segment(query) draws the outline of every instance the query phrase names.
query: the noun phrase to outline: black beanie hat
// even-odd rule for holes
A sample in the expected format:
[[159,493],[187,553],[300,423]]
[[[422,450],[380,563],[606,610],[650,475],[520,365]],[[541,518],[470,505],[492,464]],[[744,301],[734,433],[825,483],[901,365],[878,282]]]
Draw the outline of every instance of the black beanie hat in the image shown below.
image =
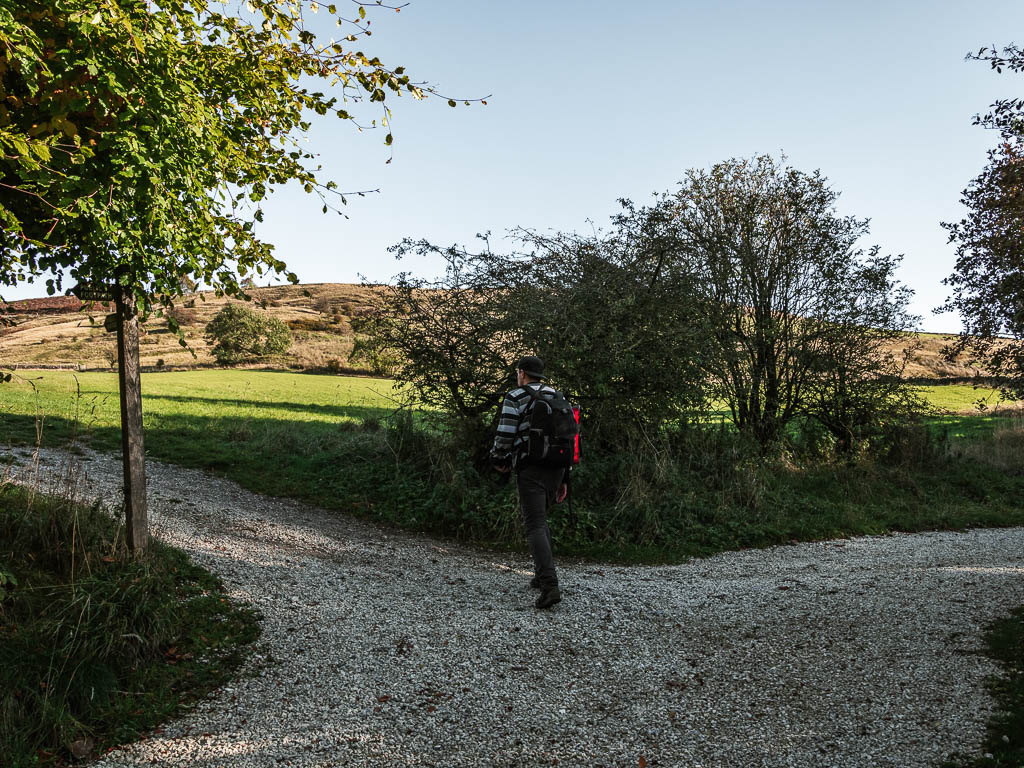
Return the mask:
[[518,361],[517,368],[532,378],[543,379],[544,362],[538,357],[532,356],[525,356]]

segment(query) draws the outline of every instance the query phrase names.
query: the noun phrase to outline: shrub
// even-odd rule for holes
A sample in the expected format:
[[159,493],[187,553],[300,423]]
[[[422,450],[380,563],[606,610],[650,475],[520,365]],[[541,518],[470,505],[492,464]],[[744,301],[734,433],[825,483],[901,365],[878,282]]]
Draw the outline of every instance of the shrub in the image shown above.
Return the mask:
[[478,254],[406,240],[394,249],[400,256],[409,252],[442,257],[446,262],[446,276],[434,283],[404,274],[377,295],[375,312],[352,322],[358,336],[352,358],[386,369],[424,406],[452,416],[452,429],[464,437],[481,432],[480,450],[485,455],[493,427],[485,424],[512,385],[513,362],[526,352],[544,358],[553,383],[582,405],[590,445],[626,449],[624,435],[642,432],[653,435],[665,424],[686,420],[705,403],[706,378],[699,364],[709,336],[700,306],[693,299],[695,277],[667,270],[658,236],[623,225],[610,234],[584,237],[564,233],[546,237],[525,231],[519,233],[526,252],[501,255],[488,249]]
[[331,331],[336,330],[331,327],[330,323],[320,318],[311,318],[306,317],[288,320],[286,324],[288,328],[294,331],[309,331],[318,332]]
[[177,329],[173,326],[186,326],[198,324],[198,315],[197,311],[187,306],[184,307],[174,307],[165,311],[165,316],[168,320],[168,324],[173,330]]
[[220,365],[258,359],[285,352],[291,344],[291,334],[287,325],[278,319],[233,302],[221,309],[206,328],[206,336],[213,345],[212,352]]

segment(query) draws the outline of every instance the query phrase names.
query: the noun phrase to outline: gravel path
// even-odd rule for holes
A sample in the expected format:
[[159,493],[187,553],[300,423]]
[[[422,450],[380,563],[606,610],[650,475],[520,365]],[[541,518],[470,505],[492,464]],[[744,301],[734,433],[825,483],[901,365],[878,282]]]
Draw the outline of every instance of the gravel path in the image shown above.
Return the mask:
[[[487,553],[378,528],[293,502],[254,495],[225,479],[152,461],[148,463],[152,531],[222,576],[232,594],[255,604],[265,615],[263,634],[247,674],[153,736],[104,757],[99,766],[705,766],[933,766],[951,752],[977,753],[990,707],[983,680],[997,669],[979,651],[983,625],[1024,602],[1024,528],[866,538],[736,552],[671,567],[561,566],[564,601],[552,611],[534,611],[526,556]],[[89,495],[112,497],[119,485],[119,459],[91,454],[84,463]],[[43,453],[44,473],[64,460],[61,454]]]

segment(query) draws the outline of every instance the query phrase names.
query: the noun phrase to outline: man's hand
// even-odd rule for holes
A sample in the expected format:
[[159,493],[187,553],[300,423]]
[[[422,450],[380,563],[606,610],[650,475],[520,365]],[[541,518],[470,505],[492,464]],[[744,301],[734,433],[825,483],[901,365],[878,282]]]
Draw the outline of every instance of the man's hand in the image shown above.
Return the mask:
[[497,465],[493,468],[498,472],[504,474],[508,473],[512,470],[510,465]]
[[568,486],[566,483],[562,483],[559,488],[556,494],[555,499],[556,503],[562,503],[567,496],[568,492]]

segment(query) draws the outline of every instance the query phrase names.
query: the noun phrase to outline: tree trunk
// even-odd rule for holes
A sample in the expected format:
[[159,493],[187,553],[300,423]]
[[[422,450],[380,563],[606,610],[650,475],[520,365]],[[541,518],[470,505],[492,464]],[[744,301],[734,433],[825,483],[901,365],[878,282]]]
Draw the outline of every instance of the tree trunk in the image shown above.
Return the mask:
[[127,544],[137,556],[145,552],[149,540],[144,456],[140,370],[138,341],[139,337],[138,314],[133,295],[127,291],[117,295],[119,377],[124,483],[124,502]]

